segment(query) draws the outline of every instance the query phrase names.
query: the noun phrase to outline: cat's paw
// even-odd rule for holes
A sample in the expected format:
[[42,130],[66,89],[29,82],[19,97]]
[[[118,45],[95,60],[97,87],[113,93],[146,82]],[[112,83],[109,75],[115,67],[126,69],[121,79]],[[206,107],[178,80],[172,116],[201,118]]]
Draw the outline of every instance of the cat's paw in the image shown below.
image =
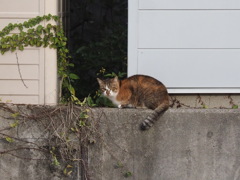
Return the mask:
[[119,109],[122,109],[123,107],[120,103],[118,106]]
[[149,128],[153,126],[153,122],[148,120],[149,119],[145,119],[140,125],[140,129],[144,131],[144,130],[148,130]]

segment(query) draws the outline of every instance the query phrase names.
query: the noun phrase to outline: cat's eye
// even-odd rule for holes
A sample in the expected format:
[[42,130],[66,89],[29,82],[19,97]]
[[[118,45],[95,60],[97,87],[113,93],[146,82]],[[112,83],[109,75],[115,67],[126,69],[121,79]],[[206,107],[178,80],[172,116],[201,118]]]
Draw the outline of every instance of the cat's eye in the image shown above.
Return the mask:
[[105,91],[106,89],[105,88],[101,88],[101,91]]
[[116,91],[118,89],[114,87],[113,86],[112,91]]

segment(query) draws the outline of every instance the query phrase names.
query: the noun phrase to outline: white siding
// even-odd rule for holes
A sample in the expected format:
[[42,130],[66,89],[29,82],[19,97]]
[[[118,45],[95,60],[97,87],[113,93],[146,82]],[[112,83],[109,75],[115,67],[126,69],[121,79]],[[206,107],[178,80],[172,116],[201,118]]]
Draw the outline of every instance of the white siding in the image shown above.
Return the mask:
[[238,69],[240,65],[240,0],[185,0],[181,1],[175,0],[133,0],[129,2],[129,24],[128,75],[139,74],[146,74],[155,77],[164,83],[171,93],[240,93],[240,77]]
[[[0,55],[0,98],[2,102],[22,103],[31,104],[56,104],[57,100],[57,80],[56,73],[57,69],[56,60],[56,50],[50,49],[26,47],[24,51],[8,52],[3,55]],[[21,23],[37,16],[41,16],[48,13],[57,14],[57,0],[46,1],[48,0],[0,0],[0,30],[10,23]],[[17,33],[16,30],[10,33]]]

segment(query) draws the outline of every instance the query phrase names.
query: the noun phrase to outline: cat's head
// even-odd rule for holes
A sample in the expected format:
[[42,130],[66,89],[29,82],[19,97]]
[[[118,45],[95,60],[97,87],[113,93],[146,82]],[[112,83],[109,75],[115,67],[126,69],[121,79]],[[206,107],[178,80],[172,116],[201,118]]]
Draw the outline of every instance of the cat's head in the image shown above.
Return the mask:
[[103,95],[109,98],[113,98],[116,97],[119,91],[119,82],[118,77],[116,77],[114,78],[102,80],[98,78],[97,79],[98,82],[100,87],[100,91],[101,91]]

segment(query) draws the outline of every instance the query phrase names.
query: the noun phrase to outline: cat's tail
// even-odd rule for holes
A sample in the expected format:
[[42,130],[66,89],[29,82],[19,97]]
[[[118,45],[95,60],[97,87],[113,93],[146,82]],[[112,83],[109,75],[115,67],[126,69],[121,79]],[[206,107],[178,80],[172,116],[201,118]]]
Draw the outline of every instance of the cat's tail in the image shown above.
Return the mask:
[[169,103],[163,103],[157,107],[153,112],[154,113],[152,113],[142,122],[140,127],[142,131],[143,130],[147,130],[151,127],[152,127],[155,122],[156,121],[157,121],[160,115],[161,114],[166,111],[169,107]]

